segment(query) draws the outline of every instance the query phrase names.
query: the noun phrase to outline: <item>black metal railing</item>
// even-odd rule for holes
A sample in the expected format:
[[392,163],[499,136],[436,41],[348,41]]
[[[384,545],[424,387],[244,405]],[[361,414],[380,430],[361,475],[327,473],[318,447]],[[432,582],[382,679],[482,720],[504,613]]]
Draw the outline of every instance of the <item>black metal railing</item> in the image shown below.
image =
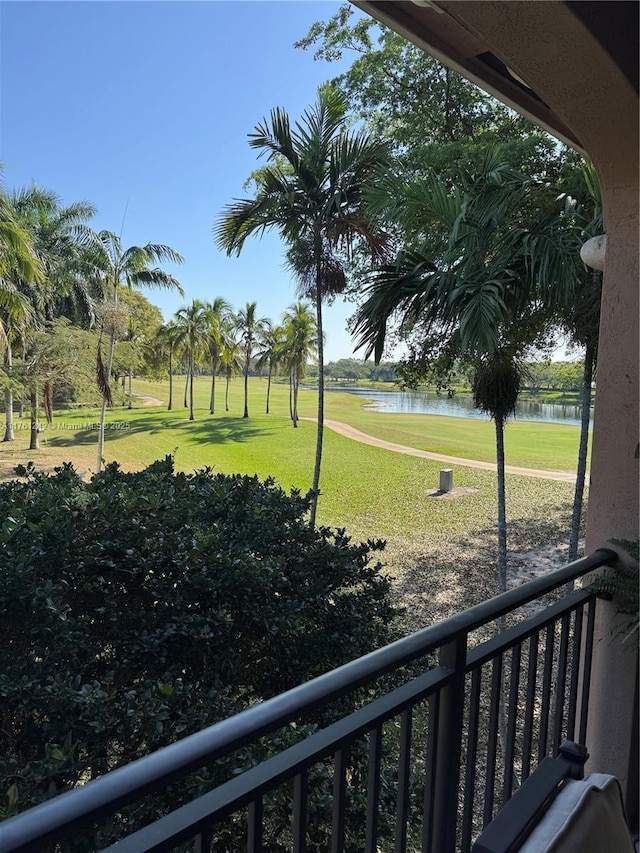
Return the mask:
[[[90,840],[101,821],[117,826],[127,808],[153,792],[174,786],[198,768],[209,767],[250,745],[269,743],[267,736],[303,720],[300,730],[307,735],[278,752],[267,747],[268,758],[233,774],[226,781],[105,848],[114,853],[142,853],[146,851],[285,851],[424,851],[428,853],[468,853],[474,838],[546,755],[555,754],[564,739],[586,742],[596,597],[590,589],[581,589],[559,598],[566,584],[615,559],[614,551],[602,550],[378,650],[1,823],[1,852],[93,850]],[[307,723],[314,719],[330,722],[314,731]],[[326,718],[339,699],[340,717]],[[556,594],[556,600],[542,604],[542,597]]]

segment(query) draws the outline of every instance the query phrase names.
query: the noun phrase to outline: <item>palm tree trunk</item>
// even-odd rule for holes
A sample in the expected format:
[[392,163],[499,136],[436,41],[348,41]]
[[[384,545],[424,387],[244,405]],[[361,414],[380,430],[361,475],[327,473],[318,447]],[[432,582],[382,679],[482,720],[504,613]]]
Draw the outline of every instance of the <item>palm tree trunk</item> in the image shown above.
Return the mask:
[[507,535],[506,512],[505,471],[504,436],[504,420],[500,418],[495,418],[497,460],[498,500],[498,569],[499,593],[505,592],[507,583]]
[[216,367],[215,362],[213,359],[211,364],[212,372],[212,379],[210,397],[210,414],[214,414],[215,406],[215,377]]
[[[97,470],[99,473],[102,469],[104,452],[105,428],[107,403],[107,398],[103,395],[101,408],[101,412],[98,433],[98,451]],[[115,342],[115,332],[111,331],[109,338],[109,346],[106,373],[106,379],[107,385],[110,381],[113,361]],[[117,297],[114,302],[117,304]]]
[[299,381],[299,376],[297,366],[294,370],[293,397],[293,424],[294,428],[298,428],[298,422],[299,418],[298,413],[298,403]]
[[244,409],[243,418],[249,418],[248,403],[248,379],[249,361],[248,356],[245,361],[244,374]]
[[35,450],[39,449],[38,409],[38,396],[37,387],[34,385],[30,393],[31,420],[30,441],[29,450]]
[[228,400],[229,390],[230,378],[228,373],[226,377],[225,399],[225,411],[228,412],[229,410]]
[[48,426],[52,427],[54,422],[53,415],[53,383],[51,380],[47,380],[44,384],[43,391],[43,404]]
[[589,430],[590,411],[592,394],[591,390],[595,360],[595,348],[594,344],[588,344],[585,351],[581,400],[582,405],[580,438],[577,468],[568,555],[568,562],[575,561],[577,557],[586,473]]
[[269,414],[270,390],[271,384],[272,368],[270,363],[268,374],[268,381],[266,401],[266,414]]
[[168,407],[168,411],[172,410],[173,381],[172,376],[172,349],[170,346],[169,355],[169,392]]
[[322,456],[324,417],[324,360],[322,314],[322,291],[320,279],[319,261],[316,279],[316,309],[318,342],[317,346],[318,364],[318,394],[316,451],[312,487],[312,491],[309,526],[314,528],[316,517]]
[[192,421],[194,420],[194,409],[193,386],[193,381],[194,377],[195,365],[192,357],[190,365],[189,374],[189,403],[190,413],[189,420]]
[[290,372],[289,379],[289,402],[290,418],[293,422],[294,419],[293,398],[293,386],[294,382],[293,377],[293,367]]
[[188,397],[189,375],[189,368],[187,368],[186,373],[185,385],[184,394],[184,408],[188,408]]
[[[5,433],[3,441],[6,442],[14,441],[13,408],[13,391],[8,387],[5,391]],[[4,364],[8,375],[11,376],[12,368],[12,356],[11,345],[7,343],[4,359]]]

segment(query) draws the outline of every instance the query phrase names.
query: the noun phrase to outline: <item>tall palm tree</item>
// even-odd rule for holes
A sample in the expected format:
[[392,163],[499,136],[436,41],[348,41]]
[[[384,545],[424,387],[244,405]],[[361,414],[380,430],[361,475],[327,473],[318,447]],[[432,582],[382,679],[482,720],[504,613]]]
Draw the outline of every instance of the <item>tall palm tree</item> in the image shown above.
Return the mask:
[[231,312],[231,308],[228,302],[221,297],[216,297],[212,303],[205,303],[205,315],[209,334],[208,347],[212,377],[210,400],[210,414],[215,414],[215,387],[216,377],[221,365],[220,357],[224,343],[224,338],[228,327],[226,321]]
[[156,339],[156,344],[159,350],[166,352],[168,359],[168,369],[169,389],[167,410],[171,411],[173,407],[173,357],[175,349],[178,330],[174,321],[170,321],[158,329]]
[[[92,315],[92,287],[95,283],[95,266],[90,259],[96,260],[97,236],[86,224],[86,220],[94,215],[95,207],[87,202],[77,202],[68,206],[62,206],[56,193],[33,185],[11,194],[11,205],[18,219],[30,236],[32,249],[40,264],[42,274],[38,283],[22,278],[14,267],[15,286],[29,302],[31,310],[29,329],[23,324],[19,334],[24,344],[35,346],[34,330],[47,328],[51,332],[51,326],[44,327],[57,316],[66,316],[90,322]],[[32,379],[29,383],[33,425],[31,449],[37,449],[38,393],[37,382]],[[43,381],[43,398],[48,421],[52,423],[53,376],[50,372]],[[7,400],[7,433],[12,419],[12,402]],[[5,357],[11,363],[11,350],[10,345]],[[32,371],[38,361],[36,357],[30,361]]]
[[361,238],[375,258],[381,254],[386,240],[364,215],[361,192],[387,162],[387,153],[383,145],[362,132],[350,133],[345,128],[345,103],[330,85],[319,88],[316,102],[292,129],[287,113],[279,107],[271,111],[270,121],[264,120],[249,137],[249,145],[270,161],[254,175],[257,189],[254,198],[235,201],[226,207],[215,229],[217,244],[229,254],[239,254],[248,235],[276,229],[288,247],[288,263],[298,281],[301,295],[314,298],[318,331],[318,361],[319,373],[316,451],[309,525],[315,525],[323,444],[324,402],[323,302],[345,289],[347,278],[346,264],[356,238]]
[[197,299],[192,301],[191,305],[180,307],[173,318],[176,328],[175,345],[180,348],[185,356],[187,365],[187,377],[189,388],[189,420],[194,421],[194,409],[193,384],[196,365],[208,350],[209,340],[209,329],[206,305]]
[[317,322],[312,311],[307,303],[300,301],[290,306],[283,316],[283,327],[285,334],[285,339],[283,345],[283,358],[289,370],[290,392],[290,414],[294,427],[298,427],[298,395],[300,380],[304,378],[307,364],[317,353],[318,347]]
[[101,348],[98,346],[97,369],[98,386],[102,397],[102,403],[98,435],[98,455],[97,470],[101,472],[103,462],[106,409],[111,403],[110,382],[117,331],[117,310],[119,289],[124,286],[131,287],[147,287],[171,289],[183,293],[180,283],[171,275],[158,267],[152,267],[151,264],[165,262],[180,263],[184,260],[177,251],[167,245],[150,243],[143,246],[133,246],[123,249],[120,237],[110,231],[104,230],[98,234],[102,248],[100,260],[104,278],[105,291],[110,302],[111,312],[111,319],[108,324],[103,321],[103,331],[107,332],[108,340],[107,362],[105,367],[102,358]]
[[270,414],[270,396],[272,377],[278,373],[279,366],[283,356],[283,349],[285,342],[285,330],[281,326],[268,323],[258,337],[258,345],[259,349],[255,357],[256,368],[260,373],[267,367],[267,389],[265,414]]
[[253,302],[247,302],[245,308],[238,311],[236,317],[236,327],[239,334],[243,357],[244,393],[244,418],[249,418],[248,401],[248,380],[249,370],[255,346],[259,337],[263,334],[269,320],[264,317],[260,318],[256,317],[257,303]]
[[544,334],[562,293],[569,291],[575,279],[574,263],[562,239],[553,240],[552,217],[539,222],[533,196],[541,189],[524,175],[501,162],[499,149],[490,149],[477,175],[464,175],[452,190],[433,176],[419,185],[397,184],[391,178],[369,195],[375,210],[385,208],[410,229],[426,227],[448,236],[435,251],[433,241],[427,242],[428,250],[410,249],[400,251],[395,264],[378,270],[367,290],[368,297],[357,313],[355,328],[361,346],[381,360],[389,320],[400,312],[402,329],[408,333],[418,331],[426,357],[447,350],[470,360],[476,367],[476,403],[495,419],[497,464],[499,475],[497,499],[500,534],[498,557],[499,591],[506,590],[506,515],[504,481],[504,427],[520,386],[517,359]]
[[[581,269],[575,293],[570,294],[563,316],[563,324],[574,342],[584,347],[582,388],[581,397],[581,423],[575,487],[567,562],[577,560],[586,476],[593,379],[597,361],[602,287],[602,271]],[[602,233],[603,226],[601,196],[595,168],[589,163],[585,163],[580,171],[587,199],[576,207],[573,225],[578,239],[574,250],[578,259],[578,244]]]
[[15,338],[23,333],[32,319],[32,307],[28,298],[21,290],[21,285],[35,287],[42,283],[44,275],[40,261],[34,249],[32,235],[24,226],[15,204],[15,194],[8,194],[0,182],[0,347],[5,375],[4,383],[5,423],[4,441],[14,441],[13,412],[13,393],[15,384],[12,375],[13,367],[12,346]]
[[229,412],[228,397],[231,378],[242,370],[241,351],[240,345],[233,335],[233,328],[230,326],[224,339],[220,358],[226,382],[225,387],[225,411]]

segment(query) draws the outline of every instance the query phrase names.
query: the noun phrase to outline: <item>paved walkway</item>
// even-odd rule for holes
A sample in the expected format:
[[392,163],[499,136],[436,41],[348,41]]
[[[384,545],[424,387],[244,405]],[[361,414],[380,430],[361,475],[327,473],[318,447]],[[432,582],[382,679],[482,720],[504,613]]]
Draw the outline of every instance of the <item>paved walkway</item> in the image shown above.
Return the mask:
[[[368,445],[408,455],[446,463],[450,465],[457,465],[495,472],[497,467],[495,463],[474,460],[435,453],[389,442],[366,434],[345,423],[324,419],[325,426],[343,436]],[[528,468],[507,465],[505,467],[506,473],[570,483],[575,483],[576,472],[558,471]],[[303,418],[302,420],[315,422],[314,418]]]

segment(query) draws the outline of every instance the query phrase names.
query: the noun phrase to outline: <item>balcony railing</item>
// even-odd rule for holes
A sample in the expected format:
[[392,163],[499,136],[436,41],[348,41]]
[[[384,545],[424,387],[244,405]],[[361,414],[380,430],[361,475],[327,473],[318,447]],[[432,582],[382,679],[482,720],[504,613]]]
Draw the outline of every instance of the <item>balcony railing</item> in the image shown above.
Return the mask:
[[[228,772],[228,779],[106,848],[114,853],[143,853],[150,851],[301,851],[424,851],[428,853],[468,853],[475,837],[544,757],[555,753],[564,739],[588,742],[587,721],[596,598],[589,588],[564,594],[565,585],[616,558],[614,551],[600,551],[400,640],[1,823],[0,852],[94,850],[87,839],[100,838],[100,825],[135,827],[135,818],[122,818],[152,791],[176,791],[176,803],[184,802],[184,781],[198,768],[213,768],[239,753],[248,768]],[[249,747],[258,747],[269,756],[251,766]],[[298,730],[305,735],[292,743]],[[322,729],[310,724],[322,720]]]

